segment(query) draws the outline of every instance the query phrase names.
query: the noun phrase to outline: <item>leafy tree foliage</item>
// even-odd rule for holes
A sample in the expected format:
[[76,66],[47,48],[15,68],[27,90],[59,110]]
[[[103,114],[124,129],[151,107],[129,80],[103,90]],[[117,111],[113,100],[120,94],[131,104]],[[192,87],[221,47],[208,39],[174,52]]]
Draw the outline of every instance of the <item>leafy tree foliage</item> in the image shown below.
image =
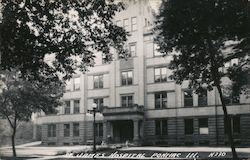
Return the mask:
[[[249,85],[250,43],[250,9],[248,0],[236,0],[232,1],[228,0],[193,0],[189,1],[181,0],[170,0],[166,1],[163,1],[156,25],[156,29],[157,35],[156,40],[160,47],[160,51],[166,56],[174,50],[179,54],[174,55],[173,60],[169,65],[169,68],[174,70],[172,78],[176,80],[177,83],[181,83],[185,80],[190,80],[190,87],[194,87],[198,93],[205,88],[211,90],[215,87],[219,92],[226,121],[226,127],[230,128],[226,106],[223,98],[222,87],[222,81],[223,77],[228,77],[232,82],[233,89],[239,92],[246,89]],[[228,129],[228,136],[231,143],[234,158],[237,159],[237,154],[236,154],[232,137],[231,129]],[[224,73],[223,68],[226,63],[231,61],[236,58],[239,62],[229,67],[228,71]]]
[[1,74],[1,87],[0,85],[1,90],[0,97],[0,115],[7,119],[12,129],[12,134],[11,138],[12,140],[13,156],[16,156],[15,145],[15,136],[18,122],[22,121],[26,121],[30,120],[32,113],[37,112],[43,111],[46,113],[56,113],[56,107],[61,104],[60,99],[62,97],[64,89],[64,83],[61,81],[52,81],[51,80],[49,84],[48,81],[43,82],[39,81],[33,81],[31,82],[24,79],[20,78],[20,73],[14,72],[6,72],[3,74]]
[[[113,23],[112,19],[115,12],[122,10],[125,7],[120,3],[116,3],[112,0],[85,0],[79,1],[73,0],[45,0],[41,1],[31,0],[2,0],[2,18],[0,26],[0,35],[1,43],[0,47],[1,57],[1,65],[3,70],[15,68],[19,68],[23,76],[33,79],[42,79],[48,75],[55,75],[56,78],[58,72],[65,76],[62,78],[69,79],[78,67],[82,71],[86,71],[89,66],[93,66],[94,62],[94,51],[98,51],[104,53],[106,62],[112,60],[112,55],[109,48],[114,47],[120,55],[126,54],[122,47],[126,39],[127,33],[123,28],[119,27]],[[51,54],[55,57],[53,63],[49,65],[44,61],[45,55]]]

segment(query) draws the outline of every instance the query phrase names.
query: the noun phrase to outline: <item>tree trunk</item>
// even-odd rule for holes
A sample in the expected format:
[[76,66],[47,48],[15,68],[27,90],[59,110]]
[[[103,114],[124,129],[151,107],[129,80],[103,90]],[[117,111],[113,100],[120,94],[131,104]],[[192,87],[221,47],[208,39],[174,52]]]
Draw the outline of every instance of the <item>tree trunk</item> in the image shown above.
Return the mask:
[[16,157],[16,154],[15,141],[16,127],[15,125],[13,128],[12,137],[11,135],[12,145],[13,157]]
[[228,115],[226,106],[224,100],[222,92],[221,87],[218,83],[216,86],[218,90],[220,96],[221,104],[222,102],[222,107],[224,114],[225,123],[224,126],[226,127],[226,131],[230,145],[232,152],[233,158],[234,160],[238,160],[238,158],[235,148],[233,137],[231,124],[231,120],[229,116]]

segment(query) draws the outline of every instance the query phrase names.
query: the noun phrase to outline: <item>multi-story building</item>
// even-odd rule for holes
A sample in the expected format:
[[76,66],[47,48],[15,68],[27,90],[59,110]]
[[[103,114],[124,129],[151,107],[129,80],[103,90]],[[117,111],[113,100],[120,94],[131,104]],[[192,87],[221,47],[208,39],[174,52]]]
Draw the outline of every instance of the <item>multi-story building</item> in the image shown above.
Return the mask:
[[[128,141],[139,142],[143,144],[155,145],[223,145],[227,143],[225,136],[223,113],[218,94],[216,90],[208,91],[196,95],[192,90],[188,89],[188,82],[184,82],[181,86],[169,78],[171,71],[166,67],[171,60],[171,56],[164,57],[157,51],[157,47],[153,40],[154,36],[152,32],[153,17],[153,13],[148,1],[144,0],[130,0],[127,7],[124,11],[117,13],[114,20],[117,24],[124,27],[130,34],[127,44],[130,56],[127,60],[119,59],[114,51],[114,61],[108,64],[103,62],[101,53],[97,53],[96,62],[95,67],[91,68],[86,74],[77,74],[67,83],[66,92],[63,97],[64,105],[59,107],[59,113],[56,115],[51,115],[41,116],[36,119],[37,126],[40,126],[42,142],[49,145],[62,145],[85,144],[93,140],[93,114],[88,112],[95,102],[99,111],[96,116],[96,134],[98,141],[121,142]],[[239,96],[227,97],[227,108],[231,118],[233,134],[237,143],[243,145],[250,145],[250,100],[244,95]],[[232,63],[237,63],[237,61],[232,61]]]

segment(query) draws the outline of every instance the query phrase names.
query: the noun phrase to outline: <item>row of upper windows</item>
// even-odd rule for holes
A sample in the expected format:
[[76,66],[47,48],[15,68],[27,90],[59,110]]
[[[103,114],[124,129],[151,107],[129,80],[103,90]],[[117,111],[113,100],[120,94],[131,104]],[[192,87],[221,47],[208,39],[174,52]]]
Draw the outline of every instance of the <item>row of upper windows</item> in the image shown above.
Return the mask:
[[[170,102],[168,102],[168,94],[173,93],[175,92],[170,92],[162,91],[160,92],[155,92],[154,95],[154,105],[155,109],[160,109],[169,108]],[[194,105],[193,101],[194,103],[193,91],[191,90],[184,90],[183,93],[183,107],[193,107]],[[130,107],[134,105],[134,95],[132,94],[124,94],[126,95],[121,95],[120,101],[121,103],[121,107]],[[224,100],[227,106],[228,105],[234,104],[238,104],[240,103],[240,99],[239,95],[234,95],[230,95],[224,96]],[[205,91],[198,94],[198,106],[200,107],[207,106],[208,102],[207,91]],[[104,104],[104,98],[94,98],[93,101],[97,106],[97,111],[102,112]],[[80,101],[78,100],[73,100],[73,113],[75,114],[79,113],[80,109]],[[69,100],[68,99],[65,103],[64,110],[64,114],[70,114],[71,112],[71,104]]]
[[[166,119],[156,119],[155,122],[155,135],[161,136],[166,135],[168,135],[168,120]],[[200,135],[204,135],[209,134],[209,127],[208,118],[198,118],[198,131]],[[240,125],[240,116],[231,116],[230,119],[231,127],[233,135],[234,134],[240,134],[241,130]],[[187,135],[193,135],[194,133],[194,119],[192,118],[188,118],[184,119],[184,134]],[[227,130],[225,126],[224,128],[224,132],[227,133]]]
[[[124,46],[124,47],[128,52],[126,56],[126,58],[134,57],[137,56],[137,43],[135,42],[130,42],[132,43],[127,43],[129,44]],[[157,44],[154,43],[153,46],[153,56],[156,57],[157,57],[164,55],[158,51],[158,47],[159,48]],[[106,60],[106,58],[105,54],[102,54],[101,59],[97,58],[96,63],[96,65],[108,64]],[[121,59],[120,57],[116,57],[118,58],[114,58],[117,59]]]
[[130,31],[136,31],[137,29],[137,17],[130,17],[132,18],[128,18],[121,20],[117,20],[116,23],[117,26],[122,27],[127,31],[129,32]]
[[[167,68],[165,67],[156,67],[158,68],[154,68],[154,82],[157,83],[172,81],[169,77],[171,75],[168,75]],[[121,74],[121,84],[122,86],[133,85],[133,71],[131,70],[127,70],[129,71],[122,71]],[[104,75],[102,74],[98,75],[93,76],[93,88],[96,89],[104,88]],[[76,78],[73,78],[73,90],[76,91],[80,90],[80,77]],[[71,91],[71,83],[69,80],[66,85],[66,91]]]

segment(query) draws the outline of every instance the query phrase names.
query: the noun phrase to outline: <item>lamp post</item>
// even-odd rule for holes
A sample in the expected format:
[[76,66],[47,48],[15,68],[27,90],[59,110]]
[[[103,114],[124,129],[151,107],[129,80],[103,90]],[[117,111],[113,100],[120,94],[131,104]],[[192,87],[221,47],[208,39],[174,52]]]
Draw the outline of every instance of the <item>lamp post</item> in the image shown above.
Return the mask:
[[96,135],[95,122],[95,118],[97,109],[97,105],[98,104],[94,103],[92,105],[92,110],[88,110],[91,112],[93,112],[94,121],[93,122],[93,139],[94,137],[93,142],[93,152],[96,153]]

